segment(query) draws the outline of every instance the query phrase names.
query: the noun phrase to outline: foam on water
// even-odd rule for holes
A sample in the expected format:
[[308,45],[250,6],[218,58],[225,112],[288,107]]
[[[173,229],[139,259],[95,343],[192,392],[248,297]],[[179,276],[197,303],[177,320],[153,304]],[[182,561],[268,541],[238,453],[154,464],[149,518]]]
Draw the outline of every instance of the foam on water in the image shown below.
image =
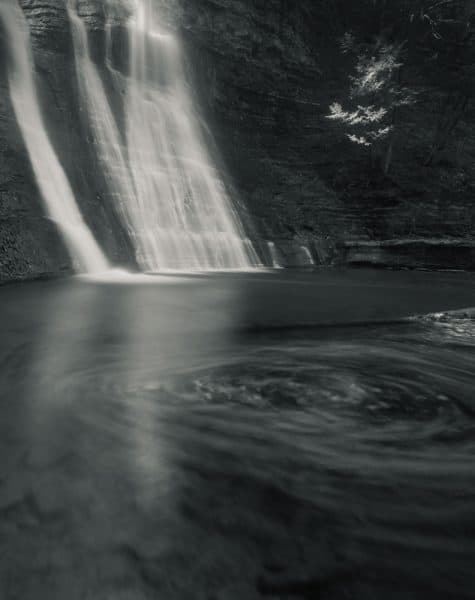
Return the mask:
[[173,272],[153,273],[135,273],[119,268],[111,269],[101,272],[79,275],[78,278],[88,281],[97,283],[126,284],[124,285],[146,284],[157,285],[181,283],[191,280],[183,276],[183,272],[174,272],[182,276],[179,277],[173,276]]

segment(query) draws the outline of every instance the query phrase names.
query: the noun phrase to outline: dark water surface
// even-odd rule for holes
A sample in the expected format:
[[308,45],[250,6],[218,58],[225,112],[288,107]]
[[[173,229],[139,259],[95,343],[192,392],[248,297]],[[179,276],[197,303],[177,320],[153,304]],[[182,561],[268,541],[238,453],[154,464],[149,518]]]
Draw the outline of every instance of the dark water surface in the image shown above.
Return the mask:
[[156,598],[163,600],[328,599],[462,599],[475,598],[475,320],[400,320],[411,314],[475,305],[475,277],[466,273],[329,272],[157,278],[157,283],[107,284],[75,279],[0,287],[0,598],[26,600],[138,600]]

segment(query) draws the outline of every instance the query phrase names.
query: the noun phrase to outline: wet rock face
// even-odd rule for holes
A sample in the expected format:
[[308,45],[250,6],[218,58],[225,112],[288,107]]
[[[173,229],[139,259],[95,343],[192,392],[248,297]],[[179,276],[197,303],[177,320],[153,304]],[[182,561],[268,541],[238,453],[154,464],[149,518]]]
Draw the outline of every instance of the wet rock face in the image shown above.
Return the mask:
[[[347,99],[349,66],[337,42],[343,31],[354,28],[360,32],[369,26],[363,14],[340,2],[340,20],[329,9],[330,3],[317,1],[289,2],[282,0],[211,0],[205,4],[181,0],[180,27],[195,89],[225,164],[261,235],[274,241],[292,266],[301,243],[313,248],[325,240],[359,239],[458,238],[474,237],[475,229],[475,207],[471,199],[475,185],[473,132],[471,124],[474,114],[468,111],[452,135],[442,161],[431,166],[425,165],[423,159],[431,145],[443,96],[428,74],[427,66],[416,53],[409,58],[403,74],[405,86],[425,91],[415,104],[399,113],[391,167],[388,176],[373,173],[367,156],[327,119],[330,103]],[[415,245],[418,263],[425,263]],[[466,265],[465,259],[458,265],[454,252],[454,266]],[[339,244],[328,243],[327,247],[339,248]],[[343,252],[339,258],[344,261],[347,253]]]
[[63,52],[69,48],[69,31],[67,25],[66,5],[61,1],[55,0],[20,0],[20,4],[28,21],[32,38],[37,46],[59,52]]
[[323,158],[310,155],[319,136],[321,105],[321,68],[313,34],[305,23],[310,3],[293,4],[275,0],[266,3],[257,1],[228,2],[217,0],[205,4],[182,2],[181,31],[196,89],[224,160],[261,234],[271,238],[290,238],[300,235],[310,238],[336,233],[342,225],[335,222],[335,212],[339,211],[339,202],[332,190],[319,175],[315,162]]

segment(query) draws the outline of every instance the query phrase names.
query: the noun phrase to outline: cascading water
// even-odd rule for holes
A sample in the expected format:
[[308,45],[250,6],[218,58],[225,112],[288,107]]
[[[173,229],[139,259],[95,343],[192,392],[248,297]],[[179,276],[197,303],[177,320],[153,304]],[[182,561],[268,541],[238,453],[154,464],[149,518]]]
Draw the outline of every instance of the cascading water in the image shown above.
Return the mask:
[[76,9],[76,0],[69,0],[69,13],[72,24],[77,68],[81,91],[94,131],[99,153],[118,205],[118,210],[136,247],[137,259],[142,269],[152,271],[163,269],[195,269],[199,270],[246,269],[259,265],[259,261],[252,244],[244,235],[241,224],[203,142],[186,85],[178,41],[172,33],[164,28],[156,8],[149,0],[136,0],[127,27],[129,47],[129,69],[126,76],[113,68],[111,47],[113,35],[110,21],[106,26],[106,63],[115,80],[119,79],[126,92],[124,111],[125,119],[125,135],[122,139],[96,67],[90,59],[86,28]]
[[116,201],[115,205],[131,237],[139,225],[136,221],[129,219],[129,212],[126,208],[126,204],[136,202],[135,190],[124,154],[126,150],[123,143],[99,73],[91,58],[87,32],[84,22],[78,15],[76,9],[76,0],[68,0],[66,5],[70,21],[73,40],[76,69],[81,97],[85,100],[87,115],[93,130],[100,160],[113,195]]
[[308,247],[303,245],[299,247],[301,248],[304,259],[304,264],[311,265],[315,265],[315,262]]
[[267,244],[269,251],[272,263],[272,267],[277,269],[281,269],[282,267],[279,261],[279,259],[277,249],[273,241],[268,241]]
[[9,81],[12,104],[29,156],[34,173],[49,216],[57,225],[64,239],[77,270],[89,272],[100,272],[108,269],[107,261],[82,217],[75,200],[72,190],[48,137],[40,111],[33,75],[33,66],[28,25],[21,9],[16,0],[0,0],[0,16],[3,22],[10,56]]

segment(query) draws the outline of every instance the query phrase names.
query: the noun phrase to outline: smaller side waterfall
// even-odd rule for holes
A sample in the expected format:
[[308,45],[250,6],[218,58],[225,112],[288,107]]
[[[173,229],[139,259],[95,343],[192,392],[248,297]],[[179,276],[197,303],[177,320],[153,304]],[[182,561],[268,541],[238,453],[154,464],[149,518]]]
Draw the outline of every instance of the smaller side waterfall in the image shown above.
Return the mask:
[[267,241],[267,244],[269,251],[272,263],[272,267],[278,269],[279,269],[283,268],[280,263],[279,261],[277,249],[273,241]]
[[108,269],[108,262],[82,217],[67,178],[49,139],[41,114],[34,81],[32,59],[28,25],[21,9],[16,0],[0,0],[0,16],[4,24],[10,55],[9,81],[12,104],[29,156],[34,173],[49,216],[57,225],[64,239],[77,270],[89,272],[100,272]]
[[314,266],[315,262],[308,247],[303,245],[299,247],[301,248],[304,259],[304,264]]

